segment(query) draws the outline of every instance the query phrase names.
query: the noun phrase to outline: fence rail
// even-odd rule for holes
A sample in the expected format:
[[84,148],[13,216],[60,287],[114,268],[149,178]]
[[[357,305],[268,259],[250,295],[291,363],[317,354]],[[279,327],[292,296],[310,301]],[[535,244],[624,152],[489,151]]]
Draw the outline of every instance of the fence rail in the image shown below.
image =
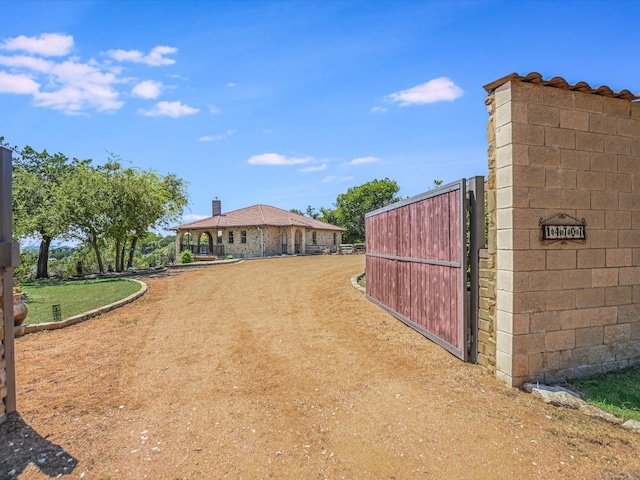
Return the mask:
[[193,255],[198,256],[212,256],[223,257],[225,254],[224,244],[215,244],[213,245],[183,245],[181,250],[190,250]]
[[340,244],[340,254],[366,254],[366,243],[356,243],[354,244]]

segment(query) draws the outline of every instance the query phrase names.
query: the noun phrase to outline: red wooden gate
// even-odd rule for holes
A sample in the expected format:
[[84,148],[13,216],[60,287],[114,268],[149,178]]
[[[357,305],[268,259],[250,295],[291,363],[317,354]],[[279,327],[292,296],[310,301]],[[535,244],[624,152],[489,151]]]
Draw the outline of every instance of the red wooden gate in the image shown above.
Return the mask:
[[466,216],[467,212],[466,179],[458,181],[369,213],[365,217],[366,235],[366,283],[367,297],[389,311],[396,317],[463,360],[467,360],[472,342],[467,289],[467,251]]

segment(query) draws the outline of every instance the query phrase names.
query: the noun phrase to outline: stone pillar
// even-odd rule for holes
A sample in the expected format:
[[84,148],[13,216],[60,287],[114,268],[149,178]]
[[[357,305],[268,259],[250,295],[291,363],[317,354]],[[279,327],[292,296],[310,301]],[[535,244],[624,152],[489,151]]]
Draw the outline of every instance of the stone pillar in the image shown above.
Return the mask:
[[[536,379],[547,383],[594,375],[640,363],[640,104],[632,101],[639,99],[627,91],[613,92],[605,87],[592,89],[585,83],[570,85],[559,77],[545,82],[537,73],[521,77],[515,74],[485,87],[489,91],[490,127],[494,129],[495,155],[490,154],[489,188],[495,195],[495,217],[496,273],[496,375],[511,386]],[[542,240],[540,221],[560,214],[586,221],[585,241],[546,242]],[[490,228],[488,267],[492,244]]]

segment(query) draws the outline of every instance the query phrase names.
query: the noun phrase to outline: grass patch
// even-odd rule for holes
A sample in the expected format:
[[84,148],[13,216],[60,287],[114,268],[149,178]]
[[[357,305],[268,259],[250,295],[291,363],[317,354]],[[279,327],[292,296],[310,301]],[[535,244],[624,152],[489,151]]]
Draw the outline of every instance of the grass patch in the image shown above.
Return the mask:
[[616,416],[627,419],[634,419],[640,421],[640,366],[639,366],[593,378],[577,381],[574,383],[575,388],[583,394],[585,400],[610,413]]
[[28,313],[25,324],[47,323],[53,321],[52,305],[59,303],[63,319],[71,317],[99,307],[107,305],[127,297],[141,289],[141,285],[137,283],[120,279],[107,279],[101,280],[71,282],[57,281],[46,281],[23,284],[23,290],[26,294],[27,298]]

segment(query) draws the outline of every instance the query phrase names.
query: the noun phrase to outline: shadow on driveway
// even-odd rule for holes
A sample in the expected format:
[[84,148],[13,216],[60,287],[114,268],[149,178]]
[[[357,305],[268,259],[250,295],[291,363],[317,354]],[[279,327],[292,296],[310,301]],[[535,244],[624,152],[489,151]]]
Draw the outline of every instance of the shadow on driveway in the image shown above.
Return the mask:
[[17,479],[24,471],[31,462],[44,474],[50,477],[55,477],[72,473],[78,462],[75,458],[70,455],[60,446],[53,443],[41,436],[23,420],[19,414],[15,413],[9,415],[5,422],[0,427],[0,479]]

